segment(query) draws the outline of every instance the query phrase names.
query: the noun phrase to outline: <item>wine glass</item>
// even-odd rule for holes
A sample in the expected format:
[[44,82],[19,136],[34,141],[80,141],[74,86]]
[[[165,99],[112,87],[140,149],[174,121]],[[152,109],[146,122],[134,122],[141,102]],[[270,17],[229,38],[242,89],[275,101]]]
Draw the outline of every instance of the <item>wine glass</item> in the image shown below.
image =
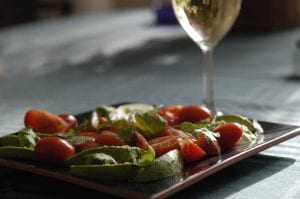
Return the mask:
[[242,0],[172,0],[172,3],[175,14],[180,24],[187,33],[192,39],[198,45],[202,51],[204,55],[204,71],[203,75],[204,95],[204,103],[212,112],[216,114],[216,111],[214,102],[213,79],[213,49],[218,43],[226,34],[230,29],[234,23],[239,13],[241,5]]

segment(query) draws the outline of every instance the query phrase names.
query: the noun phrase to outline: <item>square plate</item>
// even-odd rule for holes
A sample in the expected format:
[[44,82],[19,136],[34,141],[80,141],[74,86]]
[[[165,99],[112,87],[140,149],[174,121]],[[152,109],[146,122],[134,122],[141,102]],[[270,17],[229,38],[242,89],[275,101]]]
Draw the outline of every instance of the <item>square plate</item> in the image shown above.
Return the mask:
[[[192,185],[193,184],[231,165],[268,148],[293,137],[300,135],[300,129],[299,127],[267,122],[260,122],[264,130],[263,136],[259,137],[257,142],[250,145],[241,145],[228,152],[224,153],[220,156],[216,156],[187,166],[183,171],[171,177],[157,181],[146,183],[120,182],[110,181],[98,181],[85,179],[70,175],[67,169],[62,167],[52,166],[33,162],[0,158],[0,166],[11,168],[36,174],[49,177],[70,183],[101,192],[106,193],[125,198],[156,199],[164,198],[169,196]],[[91,112],[88,112],[77,115],[79,122]]]

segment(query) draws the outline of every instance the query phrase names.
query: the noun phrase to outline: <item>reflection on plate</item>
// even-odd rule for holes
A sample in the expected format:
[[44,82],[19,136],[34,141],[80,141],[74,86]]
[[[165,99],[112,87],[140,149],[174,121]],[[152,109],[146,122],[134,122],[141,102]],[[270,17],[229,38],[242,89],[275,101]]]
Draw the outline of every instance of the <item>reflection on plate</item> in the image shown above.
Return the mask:
[[[300,134],[300,128],[293,126],[272,123],[264,122],[260,122],[265,131],[263,137],[258,138],[257,142],[251,144],[238,146],[232,150],[222,154],[221,156],[215,156],[188,166],[181,172],[174,176],[161,180],[153,182],[138,184],[140,183],[124,182],[100,181],[88,180],[70,175],[66,169],[33,162],[12,160],[4,159],[0,159],[0,166],[3,166],[32,173],[57,179],[101,192],[108,193],[117,196],[128,198],[164,198],[184,189],[197,182],[235,163],[281,142],[296,136]],[[79,119],[84,117],[89,113],[78,114]]]

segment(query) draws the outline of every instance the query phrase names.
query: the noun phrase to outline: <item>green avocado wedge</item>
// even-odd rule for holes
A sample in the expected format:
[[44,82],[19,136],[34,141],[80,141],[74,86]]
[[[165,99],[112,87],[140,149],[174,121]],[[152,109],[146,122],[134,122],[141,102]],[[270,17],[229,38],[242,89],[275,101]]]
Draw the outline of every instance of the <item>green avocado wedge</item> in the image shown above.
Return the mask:
[[181,171],[183,167],[183,163],[180,152],[177,150],[173,150],[169,152],[154,160],[152,164],[145,165],[141,164],[131,163],[109,164],[99,165],[70,165],[70,173],[73,175],[86,178],[101,180],[126,180],[134,182],[148,182],[157,180],[165,178],[173,175]]
[[20,136],[14,135],[8,135],[0,138],[0,142],[1,146],[20,146],[19,137]]
[[10,146],[3,146],[5,147],[0,147],[0,157],[15,159],[30,160],[36,160],[36,157],[33,149],[28,148],[24,147]]
[[126,163],[124,162],[136,163],[139,156],[140,156],[141,152],[140,148],[136,147],[122,146],[105,146],[97,148],[96,148],[83,151],[78,153],[66,160],[65,164],[66,166],[77,165],[84,165],[86,155],[97,153],[101,153],[106,154],[110,156],[118,163]]
[[71,174],[77,176],[91,179],[110,180],[126,180],[135,175],[136,170],[136,166],[132,163],[124,163],[120,164],[115,164],[95,165],[72,165],[69,170]]
[[137,182],[146,182],[153,181],[165,178],[174,175],[182,170],[184,165],[180,152],[177,150],[172,150],[155,160],[152,164],[145,166],[139,167],[138,169],[135,177],[131,179],[132,181]]

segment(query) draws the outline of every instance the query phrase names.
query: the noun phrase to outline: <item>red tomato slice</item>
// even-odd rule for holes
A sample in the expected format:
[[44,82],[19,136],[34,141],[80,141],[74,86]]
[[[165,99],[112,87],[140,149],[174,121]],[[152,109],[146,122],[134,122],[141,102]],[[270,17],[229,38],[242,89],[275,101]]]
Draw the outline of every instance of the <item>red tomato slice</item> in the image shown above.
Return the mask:
[[50,133],[66,132],[70,127],[70,126],[65,120],[58,116],[47,111],[33,109],[26,112],[24,119],[25,126],[28,127],[32,128],[34,132],[47,133],[52,134]]
[[196,144],[198,144],[198,146],[204,150],[208,156],[213,156],[222,154],[221,153],[221,149],[217,140],[207,140],[204,135],[202,136],[200,136],[198,140],[197,139]]
[[241,137],[243,133],[243,129],[241,125],[237,123],[227,123],[220,126],[216,129],[214,131],[219,133],[220,135],[220,137],[218,139],[219,144],[223,152],[224,151],[233,148],[234,146]]
[[166,106],[161,109],[160,108],[159,115],[161,116],[167,121],[170,126],[176,125],[180,123],[180,119],[179,116],[182,109],[182,106],[178,105],[168,105],[170,106]]
[[147,142],[153,147],[154,151],[155,149],[156,157],[158,157],[172,150],[176,149],[180,149],[180,145],[178,139],[180,138],[177,136],[163,136],[165,137],[161,137],[155,138]]
[[67,131],[71,129],[72,128],[74,128],[78,126],[78,122],[75,116],[68,114],[62,114],[58,115],[59,117],[63,119],[63,120],[69,124],[69,126],[67,130]]
[[109,131],[105,131],[101,132],[99,136],[96,138],[96,142],[100,145],[115,146],[119,146],[126,145],[126,143],[122,140],[120,139],[116,133]]
[[183,131],[177,129],[170,126],[167,126],[165,130],[160,133],[160,137],[167,136],[177,136],[184,139],[188,139],[188,138],[192,139],[193,137],[192,135],[188,133],[184,133]]
[[183,157],[186,162],[193,162],[201,159],[205,157],[206,155],[205,151],[201,149],[198,145],[191,140],[189,139],[183,141],[181,152],[182,150]]
[[47,163],[59,165],[63,165],[65,160],[75,154],[75,148],[69,143],[65,140],[61,138],[55,137],[45,137],[40,139],[37,143],[35,147],[35,152],[37,156],[38,159],[42,161]]
[[144,136],[139,133],[140,132],[135,131],[134,134],[134,138],[135,142],[134,145],[141,148],[141,149],[146,150],[147,150],[149,145],[147,141],[144,137]]
[[87,141],[83,144],[82,145],[80,148],[80,151],[82,151],[95,148],[100,146],[101,145],[94,141]]
[[180,122],[194,122],[192,123],[198,122],[202,120],[204,120],[212,117],[212,113],[205,107],[196,105],[187,105],[189,106],[184,106],[181,112],[180,113]]

